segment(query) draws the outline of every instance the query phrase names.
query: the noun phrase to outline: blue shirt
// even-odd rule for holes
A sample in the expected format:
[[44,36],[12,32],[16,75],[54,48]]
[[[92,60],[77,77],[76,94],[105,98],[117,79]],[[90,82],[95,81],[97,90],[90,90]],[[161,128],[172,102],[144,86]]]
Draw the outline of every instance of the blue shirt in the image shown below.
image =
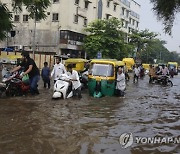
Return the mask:
[[49,78],[50,75],[50,71],[49,67],[43,67],[41,74],[42,78]]

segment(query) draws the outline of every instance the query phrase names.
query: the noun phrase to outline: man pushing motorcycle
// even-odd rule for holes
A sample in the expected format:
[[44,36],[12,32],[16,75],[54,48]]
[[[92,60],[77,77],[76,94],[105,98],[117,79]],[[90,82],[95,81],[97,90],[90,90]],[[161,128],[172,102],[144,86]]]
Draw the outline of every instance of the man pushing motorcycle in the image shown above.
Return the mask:
[[22,57],[22,63],[21,63],[11,71],[12,73],[17,71],[21,69],[22,68],[24,68],[24,72],[22,74],[21,72],[21,77],[25,76],[26,75],[30,76],[29,77],[30,89],[30,91],[32,95],[39,94],[38,87],[38,82],[40,78],[40,73],[38,68],[35,62],[31,57],[30,59],[29,53],[26,51],[24,51],[21,53]]

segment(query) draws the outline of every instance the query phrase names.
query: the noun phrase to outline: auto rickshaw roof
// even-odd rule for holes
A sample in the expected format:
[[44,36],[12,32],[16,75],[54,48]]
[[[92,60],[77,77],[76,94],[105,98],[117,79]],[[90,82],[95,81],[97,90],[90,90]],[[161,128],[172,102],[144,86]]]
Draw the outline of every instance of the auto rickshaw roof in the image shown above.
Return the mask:
[[81,58],[70,58],[68,59],[64,62],[74,63],[83,62],[87,62],[88,60]]
[[133,58],[123,58],[123,60],[122,61],[126,63],[129,63],[133,65],[135,64],[135,62]]
[[122,61],[117,61],[116,64],[118,66],[125,66],[125,63]]
[[176,62],[168,62],[168,64],[172,64],[177,65],[179,64]]
[[150,64],[143,63],[142,65],[145,66],[149,66]]
[[117,60],[115,59],[93,59],[92,58],[91,63],[114,63],[114,65]]

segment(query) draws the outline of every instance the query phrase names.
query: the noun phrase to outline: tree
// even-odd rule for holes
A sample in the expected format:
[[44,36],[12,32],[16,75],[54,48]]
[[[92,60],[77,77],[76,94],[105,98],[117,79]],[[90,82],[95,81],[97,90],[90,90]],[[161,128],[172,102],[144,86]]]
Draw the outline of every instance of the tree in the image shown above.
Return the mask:
[[162,20],[164,27],[165,32],[169,34],[171,34],[171,28],[172,30],[174,20],[177,13],[180,12],[180,0],[150,0],[153,5],[153,9],[157,16],[159,20]]
[[154,39],[154,41],[148,44],[144,50],[143,51],[141,55],[142,62],[145,63],[154,63],[154,59],[157,59],[157,63],[161,63],[162,61],[166,61],[167,57],[166,59],[166,56],[169,52],[167,48],[164,45],[167,43],[164,41],[162,41],[158,39]]
[[0,1],[0,40],[4,40],[2,39],[6,38],[7,34],[7,32],[11,30],[13,27],[12,22],[11,24],[11,19],[12,17],[8,9],[4,3],[3,5]]
[[143,50],[141,54],[141,55],[140,59],[141,58],[143,63],[152,63],[150,64],[154,63],[154,59],[157,59],[157,63],[166,63],[170,61],[175,61],[179,63],[180,63],[180,59],[179,55],[175,52],[171,52],[164,46],[166,43],[165,41],[158,39],[154,39],[154,41],[149,43],[148,44]]
[[27,10],[30,14],[29,15],[30,18],[33,19],[36,17],[36,20],[39,20],[44,19],[48,16],[45,14],[46,10],[50,4],[50,0],[12,0],[14,3],[14,9],[12,10],[17,11],[19,10],[22,11],[22,7],[24,4]]
[[153,42],[155,38],[158,34],[157,34],[153,32],[148,32],[150,31],[146,29],[141,31],[133,30],[131,34],[129,34],[129,39],[130,39],[129,43],[135,46],[137,49],[136,54],[137,52],[136,58],[140,58],[141,55],[144,50],[148,45],[149,44]]
[[[46,17],[46,16],[45,12],[47,8],[50,4],[50,0],[12,0],[13,4],[13,11],[19,12],[17,11],[22,11],[22,6],[24,5],[29,13],[29,17],[33,19],[36,17],[36,21],[37,20],[45,19]],[[6,37],[6,33],[13,29],[13,25],[11,20],[12,18],[12,16],[10,12],[6,6],[4,3],[3,5],[0,1],[0,40],[4,40]]]
[[84,47],[91,59],[92,58],[96,57],[96,56],[98,52],[102,52],[103,57],[106,58],[112,58],[121,59],[126,56],[127,56],[128,53],[127,52],[125,40],[125,35],[121,30],[122,23],[117,19],[115,18],[110,18],[112,19],[104,20],[97,20],[89,24],[85,31],[89,33],[89,34],[85,39],[84,43]]

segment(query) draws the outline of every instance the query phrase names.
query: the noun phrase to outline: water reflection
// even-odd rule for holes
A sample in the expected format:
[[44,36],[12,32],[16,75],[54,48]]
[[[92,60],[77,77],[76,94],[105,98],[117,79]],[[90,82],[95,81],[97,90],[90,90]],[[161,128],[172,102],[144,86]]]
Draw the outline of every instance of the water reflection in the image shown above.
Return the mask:
[[[166,137],[179,136],[180,122],[180,104],[179,106],[180,96],[178,86],[174,86],[171,89],[157,85],[149,85],[147,79],[145,79],[136,84],[129,82],[128,84],[125,98],[109,97],[105,97],[98,99],[88,96],[87,92],[85,91],[81,100],[72,99],[64,100],[51,100],[52,91],[46,90],[41,87],[41,95],[33,97],[17,97],[0,99],[0,153],[74,153],[108,153],[121,153],[125,154],[131,153],[135,154],[148,153],[158,153],[162,152],[171,153],[176,153],[180,152],[180,147],[176,144],[167,144],[162,145],[156,144],[138,144],[134,143],[129,149],[122,149],[119,143],[119,136],[125,132],[132,132],[134,136],[148,137],[159,136]],[[179,86],[180,80],[180,76],[178,76],[173,79],[174,84]]]

